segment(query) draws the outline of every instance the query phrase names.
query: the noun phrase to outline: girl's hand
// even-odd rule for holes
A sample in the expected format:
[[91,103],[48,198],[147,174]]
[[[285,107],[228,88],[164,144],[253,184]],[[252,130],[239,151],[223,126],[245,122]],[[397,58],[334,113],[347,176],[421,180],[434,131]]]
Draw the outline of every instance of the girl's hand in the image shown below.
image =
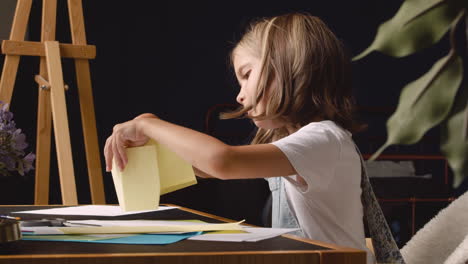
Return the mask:
[[139,119],[148,118],[158,118],[152,114],[142,114],[131,120],[124,123],[118,124],[114,126],[112,135],[107,139],[105,144],[104,151],[105,158],[106,164],[106,171],[112,171],[112,163],[114,158],[118,167],[122,170],[124,169],[128,161],[125,149],[128,147],[132,147],[141,146],[147,143],[149,139],[149,137],[140,132],[137,126]]

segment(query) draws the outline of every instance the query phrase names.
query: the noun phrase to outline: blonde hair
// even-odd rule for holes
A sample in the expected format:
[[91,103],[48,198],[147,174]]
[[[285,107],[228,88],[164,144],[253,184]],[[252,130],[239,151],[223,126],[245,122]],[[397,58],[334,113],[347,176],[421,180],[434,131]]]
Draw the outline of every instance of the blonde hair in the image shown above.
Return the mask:
[[[252,118],[260,119],[278,119],[286,121],[291,126],[300,127],[304,126],[318,118],[331,120],[344,128],[354,132],[357,127],[352,117],[354,110],[354,101],[352,97],[350,73],[350,61],[345,52],[342,44],[331,31],[319,18],[307,14],[293,13],[266,19],[263,19],[253,23],[234,49],[231,55],[231,62],[234,52],[238,49],[243,49],[260,58],[260,77],[253,106],[243,107],[234,112],[222,114],[221,118],[228,118],[245,117],[247,112],[258,104],[261,100],[265,100],[265,111]],[[272,142],[289,134],[285,128],[267,130],[259,128],[251,144]]]

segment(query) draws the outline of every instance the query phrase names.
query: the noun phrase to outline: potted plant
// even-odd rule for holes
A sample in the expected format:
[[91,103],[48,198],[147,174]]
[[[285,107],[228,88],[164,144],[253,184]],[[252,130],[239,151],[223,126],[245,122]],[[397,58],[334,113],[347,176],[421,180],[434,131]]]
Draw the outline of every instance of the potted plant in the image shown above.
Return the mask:
[[468,44],[468,0],[405,0],[393,18],[380,25],[373,43],[353,60],[360,60],[373,51],[378,51],[394,57],[404,57],[428,47],[438,42],[449,32],[450,49],[447,55],[436,62],[429,71],[404,87],[401,92],[398,106],[396,110],[387,122],[387,141],[370,159],[377,158],[388,146],[396,144],[413,144],[418,142],[430,128],[440,125],[441,132],[441,149],[454,173],[454,186],[457,187],[468,173],[468,74],[464,73],[464,66],[467,62]]

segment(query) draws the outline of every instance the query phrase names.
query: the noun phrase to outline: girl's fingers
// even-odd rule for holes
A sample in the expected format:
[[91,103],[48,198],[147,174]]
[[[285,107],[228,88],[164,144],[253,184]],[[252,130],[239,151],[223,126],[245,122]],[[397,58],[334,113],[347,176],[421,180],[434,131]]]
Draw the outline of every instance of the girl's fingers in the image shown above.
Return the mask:
[[108,172],[112,170],[112,161],[113,157],[112,144],[112,134],[106,141],[104,149],[104,154],[106,166],[106,171]]
[[114,141],[113,150],[117,152],[118,156],[118,159],[115,161],[118,162],[120,168],[122,171],[125,167],[127,159],[124,143],[124,142],[120,133],[117,133],[114,139]]
[[115,135],[112,139],[111,146],[112,144],[113,158],[114,166],[115,164],[118,168],[119,169],[121,168],[120,159],[120,155],[117,149],[116,144]]
[[106,170],[107,172],[108,165],[107,167],[108,161],[107,163],[108,159],[109,153],[108,154],[109,150],[108,144],[109,140],[109,136],[106,140],[105,145],[103,150],[104,158],[105,158]]
[[104,149],[104,153],[106,161],[106,170],[108,171],[112,170],[112,163],[115,162],[115,165],[119,167],[120,171],[124,169],[128,162],[128,158],[126,152],[126,147],[134,145],[141,145],[140,142],[135,140],[133,134],[128,135],[129,132],[133,132],[130,122],[125,122],[114,126],[112,135],[107,139],[106,144]]

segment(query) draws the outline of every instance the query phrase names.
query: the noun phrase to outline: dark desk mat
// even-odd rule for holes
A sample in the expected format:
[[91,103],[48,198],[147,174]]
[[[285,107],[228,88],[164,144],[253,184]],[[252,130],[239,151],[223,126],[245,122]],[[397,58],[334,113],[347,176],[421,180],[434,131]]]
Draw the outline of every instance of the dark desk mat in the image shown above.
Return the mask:
[[[87,253],[92,254],[121,253],[155,253],[159,252],[163,253],[178,252],[208,252],[231,251],[271,251],[294,250],[329,250],[327,248],[279,236],[277,237],[256,242],[226,242],[198,241],[186,240],[167,245],[143,245],[109,244],[70,242],[28,241],[20,241],[4,244],[0,244],[0,255],[52,254],[80,254]],[[0,214],[8,214],[16,216],[20,216],[23,220],[29,220],[59,218],[70,220],[99,219],[102,220],[134,220],[138,219],[157,220],[183,220],[196,219],[212,223],[220,223],[221,221],[185,211],[177,209],[114,217],[91,216],[51,215],[27,214],[12,214],[11,212],[18,211],[54,208],[54,206],[37,206],[33,207],[25,206],[14,207],[0,206]]]

